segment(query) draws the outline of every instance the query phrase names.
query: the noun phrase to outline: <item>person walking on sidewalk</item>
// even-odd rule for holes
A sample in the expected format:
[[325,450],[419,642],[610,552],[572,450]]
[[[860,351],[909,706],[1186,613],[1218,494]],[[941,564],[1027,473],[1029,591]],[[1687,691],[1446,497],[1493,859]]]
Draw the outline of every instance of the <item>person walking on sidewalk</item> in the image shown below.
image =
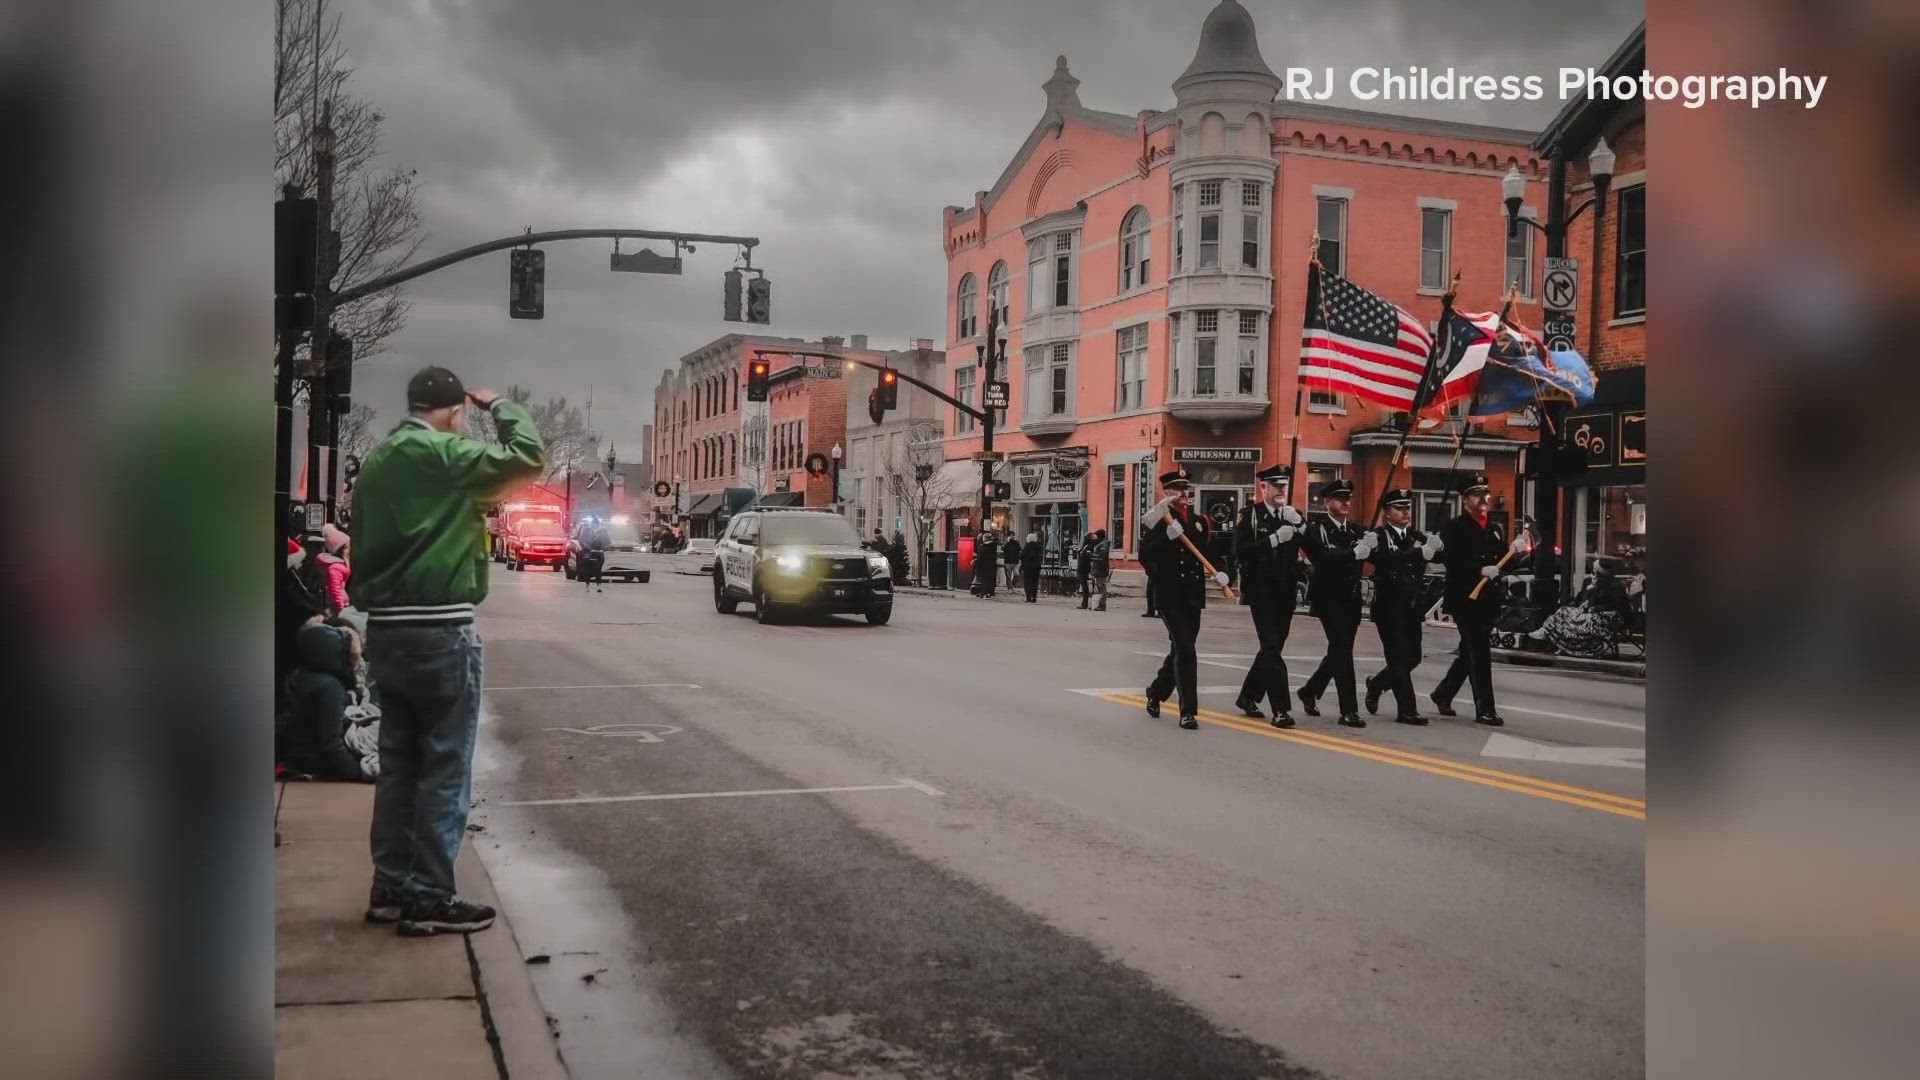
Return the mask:
[[1110,548],[1105,539],[1105,530],[1097,530],[1086,538],[1080,551],[1078,564],[1082,591],[1081,610],[1089,609],[1093,592],[1098,591],[1100,601],[1097,610],[1105,611],[1106,605],[1106,578],[1109,571]]
[[1361,562],[1372,549],[1360,550],[1366,531],[1349,517],[1353,487],[1348,480],[1333,480],[1323,488],[1321,497],[1327,516],[1306,526],[1304,546],[1313,565],[1309,602],[1326,635],[1327,647],[1323,660],[1297,694],[1307,716],[1320,716],[1316,702],[1331,681],[1339,694],[1339,725],[1358,728],[1367,726],[1359,715],[1352,650],[1361,620]]
[[1002,546],[1000,555],[1005,577],[1004,581],[1006,590],[1013,591],[1018,585],[1018,576],[1020,571],[1023,549],[1017,535],[1010,535]]
[[982,598],[992,598],[995,593],[998,571],[998,542],[995,534],[990,529],[981,535],[976,548],[973,593]]
[[[452,371],[429,366],[407,384],[409,416],[366,458],[352,496],[359,551],[350,591],[357,607],[369,613],[368,660],[381,693],[380,761],[370,835],[374,875],[367,921],[396,924],[408,936],[481,930],[493,924],[494,910],[456,896],[454,862],[466,834],[483,667],[481,642],[473,625],[475,605],[487,596],[484,510],[519,484],[540,475],[545,449],[526,407],[486,390],[467,391]],[[490,445],[459,435],[466,403],[489,411],[499,434],[500,445]]]
[[1027,603],[1037,603],[1037,597],[1042,560],[1045,553],[1044,548],[1037,534],[1030,531],[1025,542],[1018,548],[1019,554],[1017,565]]
[[[1169,636],[1170,648],[1162,666],[1145,692],[1147,714],[1158,718],[1161,703],[1177,691],[1181,729],[1197,730],[1197,640],[1209,584],[1226,585],[1226,575],[1217,571],[1210,580],[1196,551],[1203,550],[1212,530],[1206,516],[1192,510],[1189,500],[1191,485],[1185,468],[1180,468],[1159,477],[1166,496],[1142,516],[1143,533],[1140,554],[1142,562],[1153,565],[1152,588],[1158,595],[1155,601]],[[1192,540],[1192,548],[1181,539]]]
[[[1463,683],[1471,682],[1477,724],[1500,727],[1505,723],[1496,711],[1491,672],[1491,635],[1501,610],[1501,593],[1492,580],[1500,574],[1497,564],[1510,551],[1518,556],[1527,549],[1524,537],[1508,542],[1500,525],[1488,519],[1489,484],[1484,476],[1475,476],[1463,492],[1463,512],[1439,530],[1441,560],[1446,568],[1445,605],[1459,632],[1460,648],[1452,665],[1430,697],[1442,717],[1457,715],[1451,704]],[[1489,582],[1477,600],[1471,597],[1472,590],[1484,579]]]
[[1381,641],[1387,667],[1365,680],[1365,703],[1369,714],[1377,714],[1380,697],[1390,689],[1395,698],[1398,723],[1423,726],[1429,722],[1418,711],[1410,673],[1421,662],[1423,611],[1420,586],[1430,554],[1439,550],[1440,541],[1410,529],[1414,494],[1409,489],[1399,488],[1387,490],[1383,502],[1384,525],[1367,534],[1375,542],[1368,559],[1373,568],[1373,597],[1370,615]]
[[1258,705],[1264,697],[1272,709],[1271,725],[1280,728],[1295,726],[1290,710],[1292,695],[1282,651],[1289,635],[1295,607],[1300,545],[1299,532],[1305,520],[1287,501],[1291,471],[1288,465],[1275,464],[1257,471],[1258,501],[1241,512],[1234,526],[1234,544],[1243,593],[1249,605],[1259,647],[1235,703],[1245,717],[1265,718]]

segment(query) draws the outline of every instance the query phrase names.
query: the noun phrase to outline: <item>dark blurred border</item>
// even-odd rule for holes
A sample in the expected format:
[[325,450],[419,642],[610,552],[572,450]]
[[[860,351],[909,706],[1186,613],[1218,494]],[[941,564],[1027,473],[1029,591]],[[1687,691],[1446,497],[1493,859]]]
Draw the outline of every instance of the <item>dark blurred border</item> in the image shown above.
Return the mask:
[[272,1073],[271,726],[267,653],[270,561],[255,538],[267,535],[271,420],[269,266],[271,5],[257,2],[88,3],[24,0],[0,12],[1,237],[0,400],[0,601],[6,612],[4,739],[0,765],[0,1033],[7,1076],[257,1077]]
[[1820,107],[1650,109],[1650,385],[1660,470],[1650,479],[1659,540],[1649,547],[1661,602],[1652,614],[1662,659],[1650,682],[1648,977],[1649,1075],[1694,1078],[1912,1077],[1920,1065],[1920,773],[1916,773],[1916,682],[1920,682],[1920,450],[1912,418],[1920,408],[1911,324],[1920,301],[1920,8],[1894,3],[1740,3],[1658,0],[1649,5],[1649,67],[1668,74],[1790,70],[1832,77]]

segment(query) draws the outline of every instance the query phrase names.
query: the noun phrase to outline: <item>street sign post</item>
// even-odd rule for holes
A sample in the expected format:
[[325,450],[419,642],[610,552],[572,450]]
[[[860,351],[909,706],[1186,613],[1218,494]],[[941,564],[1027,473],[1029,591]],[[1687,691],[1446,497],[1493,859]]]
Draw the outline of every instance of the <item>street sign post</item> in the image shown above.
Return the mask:
[[615,271],[678,275],[682,274],[682,260],[678,255],[662,256],[644,248],[639,252],[624,254],[616,251],[611,255],[610,270]]
[[986,383],[984,391],[983,407],[990,409],[1006,409],[1010,407],[1010,383],[1003,381],[994,381]]
[[1569,351],[1573,349],[1576,332],[1576,322],[1571,315],[1552,314],[1543,320],[1543,334],[1546,346],[1551,351]]
[[1549,256],[1545,260],[1542,288],[1543,305],[1546,310],[1572,312],[1576,305],[1578,270],[1577,261],[1571,258]]

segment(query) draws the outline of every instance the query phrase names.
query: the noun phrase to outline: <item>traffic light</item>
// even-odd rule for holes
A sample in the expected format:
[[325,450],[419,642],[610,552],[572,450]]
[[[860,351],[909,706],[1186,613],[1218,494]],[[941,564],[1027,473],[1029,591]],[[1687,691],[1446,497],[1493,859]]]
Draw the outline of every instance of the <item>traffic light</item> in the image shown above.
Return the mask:
[[723,319],[727,321],[742,322],[742,276],[741,271],[734,269],[726,272],[723,278]]
[[352,339],[337,335],[329,338],[327,353],[326,373],[327,389],[331,397],[331,407],[335,412],[344,413],[351,409],[354,345]]
[[1004,481],[995,481],[993,484],[993,498],[998,501],[1008,501],[1011,497],[1011,486],[1010,482]]
[[756,277],[746,282],[746,323],[766,324],[770,324],[770,281],[763,277]]
[[517,319],[542,319],[544,315],[544,251],[532,248],[518,248],[511,251],[510,272],[510,317]]
[[275,203],[275,297],[291,297],[297,294],[312,294],[315,290],[318,259],[317,239],[318,201],[313,198],[282,198]]
[[768,361],[761,359],[753,359],[749,364],[746,398],[750,402],[765,402],[768,398],[770,366]]
[[878,387],[878,403],[882,412],[898,408],[898,373],[894,370],[889,368],[880,372]]

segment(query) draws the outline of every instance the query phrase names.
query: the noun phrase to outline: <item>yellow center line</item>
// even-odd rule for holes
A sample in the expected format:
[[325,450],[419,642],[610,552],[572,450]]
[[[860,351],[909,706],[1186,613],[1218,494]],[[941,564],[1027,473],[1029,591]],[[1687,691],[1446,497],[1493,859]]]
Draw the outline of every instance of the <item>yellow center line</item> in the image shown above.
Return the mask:
[[[1608,793],[1563,785],[1530,777],[1385,747],[1348,741],[1316,733],[1258,725],[1229,715],[1202,709],[1198,718],[1217,726],[1340,753],[1369,760],[1645,821],[1645,802]],[[1102,700],[1137,707],[1145,706],[1145,697],[1133,695],[1098,695]]]

